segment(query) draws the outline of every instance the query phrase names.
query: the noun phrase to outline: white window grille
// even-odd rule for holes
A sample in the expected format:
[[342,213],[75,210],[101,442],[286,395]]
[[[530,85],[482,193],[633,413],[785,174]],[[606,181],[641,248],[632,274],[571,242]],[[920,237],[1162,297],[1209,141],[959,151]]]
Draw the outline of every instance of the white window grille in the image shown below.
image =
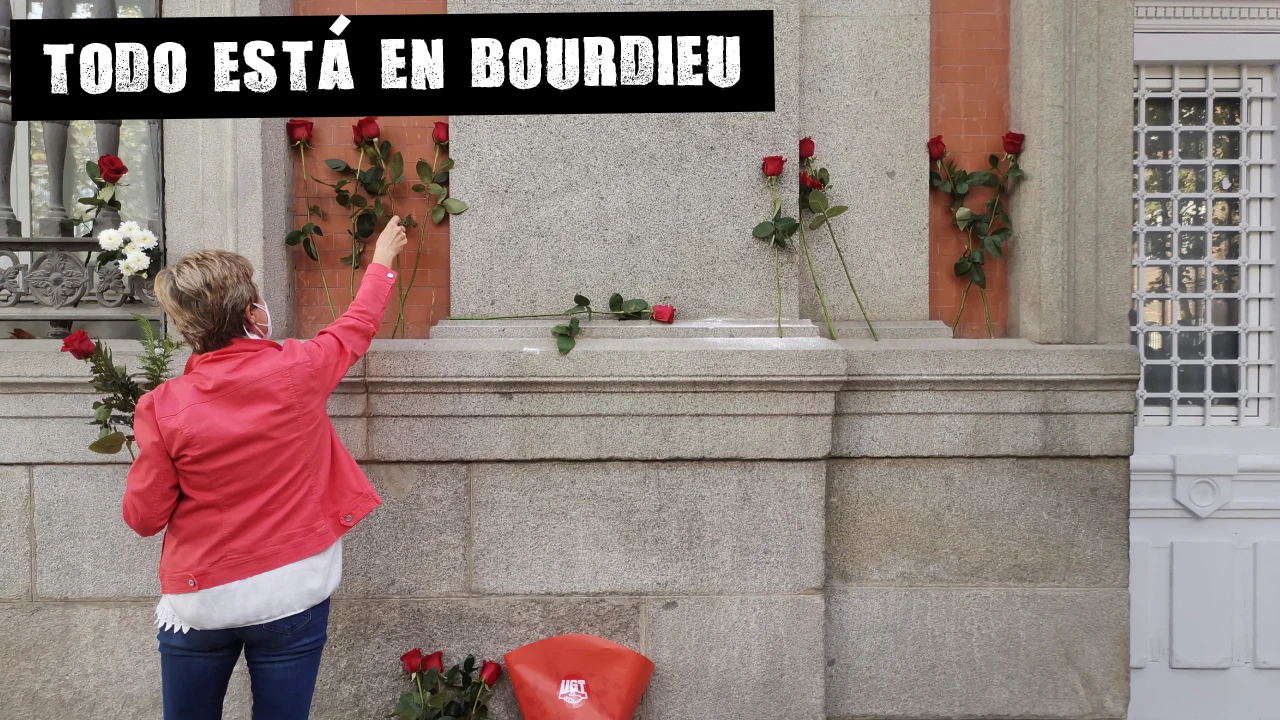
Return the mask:
[[1162,65],[1140,64],[1135,67],[1134,126],[1133,304],[1130,315],[1133,342],[1142,350],[1142,379],[1138,392],[1139,425],[1269,425],[1275,410],[1276,120],[1275,65]]

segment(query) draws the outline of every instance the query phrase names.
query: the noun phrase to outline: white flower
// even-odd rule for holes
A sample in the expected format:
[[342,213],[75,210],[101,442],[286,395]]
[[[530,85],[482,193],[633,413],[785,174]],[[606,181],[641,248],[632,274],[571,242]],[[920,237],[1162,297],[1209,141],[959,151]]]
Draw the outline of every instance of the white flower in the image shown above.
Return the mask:
[[105,251],[114,251],[119,250],[124,243],[126,239],[123,233],[115,229],[107,229],[100,232],[97,237],[100,247]]
[[119,267],[123,275],[127,277],[143,273],[146,269],[148,263],[145,258],[140,261],[135,258],[127,258],[121,261]]
[[127,236],[135,236],[142,232],[142,229],[138,223],[134,221],[128,221],[123,223],[119,227],[119,231]]
[[124,259],[120,261],[119,267],[123,275],[128,276],[141,274],[148,269],[150,262],[150,258],[142,251],[131,246],[126,250]]
[[150,230],[141,230],[131,235],[130,247],[142,250],[150,250],[158,245],[158,238]]

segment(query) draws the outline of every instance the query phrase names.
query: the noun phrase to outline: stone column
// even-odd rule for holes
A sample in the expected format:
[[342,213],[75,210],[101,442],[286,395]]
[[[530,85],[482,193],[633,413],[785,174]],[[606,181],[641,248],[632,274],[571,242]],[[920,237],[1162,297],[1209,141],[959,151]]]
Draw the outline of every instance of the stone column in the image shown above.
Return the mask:
[[[553,311],[569,307],[575,291],[603,301],[613,292],[654,301],[670,295],[682,318],[773,318],[777,311],[774,257],[767,245],[751,236],[751,229],[769,215],[772,199],[761,173],[761,157],[780,153],[791,159],[779,189],[794,210],[797,130],[797,6],[795,0],[763,0],[744,4],[712,0],[698,9],[771,8],[775,14],[775,112],[716,114],[651,114],[493,117],[468,116],[451,119],[451,151],[459,170],[451,178],[455,194],[472,208],[451,221],[451,298],[453,315],[481,315]],[[494,0],[462,0],[450,3],[451,13],[608,11],[621,9],[613,5],[580,1],[542,4]],[[798,317],[795,255],[783,256],[783,317]],[[689,4],[659,0],[624,9],[648,11],[687,9]]]
[[[874,3],[851,0],[804,0],[801,10],[800,136],[813,136],[820,165],[829,168],[834,185],[830,194],[833,203],[852,207],[835,227],[848,268],[873,320],[928,321],[929,186],[918,180],[925,164],[922,138],[927,138],[930,115],[930,0],[914,0]],[[850,321],[845,328],[858,331],[865,327],[826,229],[809,234],[814,263],[833,319]],[[802,314],[820,324],[822,313],[807,267],[802,265],[799,282]],[[786,149],[787,157],[796,158],[796,143]]]
[[[255,279],[273,316],[276,337],[290,336],[293,328],[293,271],[284,238],[290,228],[292,209],[292,172],[282,118],[241,118],[237,119],[187,119],[163,121],[166,236],[167,255],[170,262],[200,249],[226,249],[245,255],[255,264]],[[289,15],[291,11],[288,0],[176,0],[164,3],[163,14],[168,17]]]
[[1127,314],[1130,280],[1133,4],[1130,0],[1019,0],[1011,5],[1010,125],[1028,136],[1021,163],[1030,177],[1011,198],[1012,215],[1017,229],[1011,256],[1010,334],[1040,343],[1128,343]]

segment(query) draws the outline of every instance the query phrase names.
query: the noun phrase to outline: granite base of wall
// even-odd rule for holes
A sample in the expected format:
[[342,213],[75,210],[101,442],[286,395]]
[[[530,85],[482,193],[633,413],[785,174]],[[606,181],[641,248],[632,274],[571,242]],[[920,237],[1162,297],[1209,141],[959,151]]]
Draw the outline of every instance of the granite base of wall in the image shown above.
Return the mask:
[[869,459],[831,460],[828,473],[827,536],[826,710],[829,718],[1124,718],[1128,699],[1128,458]]
[[[887,340],[674,336],[585,340],[564,358],[542,337],[467,338],[377,343],[329,402],[336,427],[366,468],[386,503],[344,541],[345,563],[314,707],[315,718],[369,717],[388,712],[402,683],[397,657],[411,646],[496,657],[526,642],[565,632],[597,633],[644,652],[658,667],[638,717],[650,720],[1033,718],[1121,718],[1127,698],[1127,459],[1136,363],[1129,348],[1040,347],[1015,341]],[[0,715],[159,718],[159,672],[152,620],[160,539],[139,539],[118,520],[126,465],[83,450],[89,402],[81,367],[32,340],[0,347],[0,414],[13,432],[0,456],[0,657],[12,658],[8,682],[0,684]],[[225,717],[248,718],[247,678],[241,668],[231,686]],[[506,686],[494,701],[493,718],[519,717]],[[92,673],[68,664],[93,657]]]

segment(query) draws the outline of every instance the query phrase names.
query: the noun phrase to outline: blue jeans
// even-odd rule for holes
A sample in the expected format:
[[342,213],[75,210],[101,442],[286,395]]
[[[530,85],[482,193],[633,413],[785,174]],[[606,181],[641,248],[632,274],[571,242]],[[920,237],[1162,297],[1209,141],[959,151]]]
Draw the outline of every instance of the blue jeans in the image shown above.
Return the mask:
[[292,616],[264,624],[223,630],[160,631],[158,637],[161,656],[164,720],[221,720],[224,698],[232,672],[243,647],[251,680],[254,720],[308,720],[322,652],[327,636],[330,601],[326,601]]

